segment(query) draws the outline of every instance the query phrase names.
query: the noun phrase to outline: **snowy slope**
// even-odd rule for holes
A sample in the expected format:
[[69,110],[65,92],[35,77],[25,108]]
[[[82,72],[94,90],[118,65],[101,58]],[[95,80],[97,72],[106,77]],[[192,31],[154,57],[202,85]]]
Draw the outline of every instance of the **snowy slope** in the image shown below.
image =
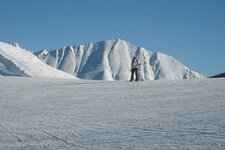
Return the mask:
[[160,53],[156,52],[155,54],[154,52],[150,59],[150,63],[152,67],[154,73],[155,79],[188,79],[196,78],[200,78],[204,77],[200,74],[189,69],[180,62],[173,58],[173,57]]
[[48,53],[46,50],[35,53],[39,58],[49,65],[53,67],[69,73],[74,75],[80,78],[86,79],[109,80],[130,80],[130,65],[132,58],[134,55],[138,56],[141,61],[143,65],[139,68],[139,74],[142,80],[167,79],[171,80],[176,79],[202,78],[203,76],[196,72],[192,71],[175,59],[167,55],[155,52],[152,52],[141,47],[137,47],[123,40],[119,39],[109,40],[96,43],[91,43],[83,45],[78,45],[66,47],[52,51]]
[[60,78],[76,79],[75,78],[75,77],[67,73],[58,70],[47,65],[41,61],[34,55],[32,53],[20,48],[18,44],[11,45],[0,42],[0,75],[7,76],[22,76],[41,77]]
[[223,77],[224,79],[225,75],[225,71],[224,73],[222,73],[209,77],[212,78],[222,78]]
[[114,82],[106,81],[61,80],[37,78],[32,78],[0,77],[0,149],[5,150],[30,149],[35,150],[70,149],[92,149],[90,150],[99,149],[159,149],[210,149],[215,150],[224,149],[225,145],[225,79],[178,80],[172,81],[165,80],[157,81],[131,82],[118,81]]

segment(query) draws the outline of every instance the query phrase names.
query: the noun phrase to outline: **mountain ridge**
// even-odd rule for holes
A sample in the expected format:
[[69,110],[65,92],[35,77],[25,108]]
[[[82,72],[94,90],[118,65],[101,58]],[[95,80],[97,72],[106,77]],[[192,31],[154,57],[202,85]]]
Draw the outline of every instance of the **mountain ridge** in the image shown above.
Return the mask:
[[1,42],[0,43],[0,75],[5,76],[16,76],[37,77],[57,78],[68,79],[75,79],[77,78],[69,74],[56,69],[49,66],[44,63],[29,51],[26,50],[21,48],[18,43],[13,44],[11,45]]
[[115,39],[102,41],[94,43],[90,43],[79,45],[69,46],[65,46],[62,48],[47,52],[46,50],[33,53],[37,56],[44,62],[49,65],[53,67],[66,72],[74,75],[82,79],[107,80],[129,80],[130,76],[130,65],[132,57],[135,55],[139,57],[143,64],[139,70],[139,75],[142,80],[156,80],[167,79],[169,80],[180,79],[203,78],[203,75],[193,71],[171,56],[158,52],[153,52],[142,47],[137,47],[126,41],[119,38]]
[[221,73],[208,77],[211,78],[225,78],[225,72]]

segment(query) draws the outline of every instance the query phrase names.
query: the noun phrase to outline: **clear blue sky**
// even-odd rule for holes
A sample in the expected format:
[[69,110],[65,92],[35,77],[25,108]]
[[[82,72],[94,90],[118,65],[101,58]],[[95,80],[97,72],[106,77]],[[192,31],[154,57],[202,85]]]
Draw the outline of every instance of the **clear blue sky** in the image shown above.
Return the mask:
[[61,48],[66,45],[74,45],[100,41],[108,39],[121,38],[137,46],[141,46],[152,51],[158,51],[172,56],[180,61],[193,70],[208,76],[216,74],[221,72],[225,72],[225,0],[0,0],[0,41],[8,43],[17,42],[24,48],[36,51],[44,49],[51,50]]

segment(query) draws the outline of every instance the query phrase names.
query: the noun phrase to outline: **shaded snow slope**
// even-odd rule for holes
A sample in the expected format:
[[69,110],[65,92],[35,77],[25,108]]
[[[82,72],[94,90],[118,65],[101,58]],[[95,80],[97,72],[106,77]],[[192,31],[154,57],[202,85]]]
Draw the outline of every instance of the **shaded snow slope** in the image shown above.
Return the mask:
[[132,58],[134,55],[138,56],[142,63],[142,65],[139,70],[139,73],[141,80],[167,79],[171,80],[176,79],[181,79],[202,78],[203,76],[198,73],[192,71],[185,66],[174,58],[164,54],[149,51],[141,47],[137,47],[125,41],[120,39],[114,40],[109,40],[96,43],[92,43],[81,45],[70,46],[55,50],[48,53],[46,50],[35,53],[39,58],[49,65],[53,67],[69,73],[74,75],[80,78],[86,79],[109,80],[130,80],[130,66]]
[[41,77],[60,78],[76,79],[75,78],[75,77],[67,73],[58,70],[47,65],[41,61],[34,55],[32,53],[20,48],[18,44],[15,44],[11,45],[0,42],[0,75],[5,76],[22,76]]
[[225,95],[225,79],[182,80],[168,81],[169,80],[157,81],[132,82],[116,81],[118,82],[103,81],[62,80],[48,79],[4,77],[0,77],[0,149],[8,150],[17,149],[30,149],[35,150],[46,149],[79,149],[137,149],[224,149],[225,145],[225,103],[224,99]]
[[224,78],[225,76],[225,72],[223,73],[222,73],[209,77],[212,78]]

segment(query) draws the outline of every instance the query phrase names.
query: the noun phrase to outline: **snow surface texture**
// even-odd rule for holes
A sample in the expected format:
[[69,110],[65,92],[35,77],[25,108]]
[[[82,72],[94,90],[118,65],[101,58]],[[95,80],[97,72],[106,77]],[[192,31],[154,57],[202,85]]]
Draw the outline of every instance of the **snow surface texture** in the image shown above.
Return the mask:
[[192,71],[185,66],[181,63],[172,57],[161,53],[156,52],[152,52],[141,47],[136,47],[125,41],[120,39],[115,40],[109,40],[96,43],[92,43],[83,45],[78,45],[66,47],[52,51],[48,52],[45,50],[35,53],[39,58],[49,65],[53,67],[74,75],[80,78],[84,79],[107,80],[129,80],[131,75],[130,71],[132,58],[135,54],[139,58],[142,63],[141,67],[139,69],[140,80],[151,80],[166,79],[170,80],[179,79],[202,78],[204,77],[196,72]]
[[21,149],[25,150],[56,149],[115,149],[216,149],[225,149],[225,79],[207,79],[185,80],[174,80],[170,81],[166,80],[155,81],[133,82],[118,81],[114,82],[108,81],[57,80],[55,79],[49,79],[14,77],[0,77],[0,149],[9,150],[14,150]]
[[60,78],[75,79],[75,77],[67,73],[58,70],[54,68],[47,65],[30,52],[23,49],[19,47],[20,46],[16,43],[12,45],[7,44],[0,42],[0,75],[7,76],[22,76],[41,77]]

